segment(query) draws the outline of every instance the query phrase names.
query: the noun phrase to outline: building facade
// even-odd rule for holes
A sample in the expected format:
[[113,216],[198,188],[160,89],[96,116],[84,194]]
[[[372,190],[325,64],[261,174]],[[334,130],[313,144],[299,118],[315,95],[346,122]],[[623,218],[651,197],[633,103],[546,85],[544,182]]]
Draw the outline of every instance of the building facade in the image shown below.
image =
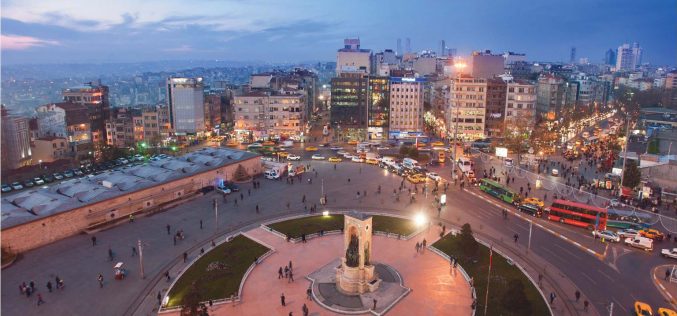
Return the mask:
[[513,79],[507,81],[507,88],[505,106],[505,123],[506,129],[521,130],[531,130],[535,124],[536,104],[537,100],[536,85],[524,80],[511,80]]
[[380,76],[370,76],[368,79],[368,98],[367,121],[367,135],[369,140],[386,139],[388,135],[390,108],[390,91],[389,78]]
[[11,115],[3,104],[1,110],[1,128],[2,152],[1,156],[2,170],[10,170],[19,168],[31,164],[32,154],[32,150],[30,146],[29,118]]
[[96,83],[91,82],[82,86],[65,89],[62,92],[63,98],[66,102],[78,104],[86,106],[91,126],[91,137],[94,144],[105,141],[106,135],[105,126],[105,122],[109,115],[110,108],[109,95],[109,90],[108,86],[102,85],[100,82]]
[[62,159],[67,159],[71,158],[69,151],[69,144],[67,139],[62,137],[47,136],[42,138],[35,139],[31,144],[33,156],[33,163],[47,163]]
[[367,127],[368,91],[368,86],[369,80],[367,76],[355,74],[343,74],[339,77],[332,78],[331,83],[330,122],[336,134],[335,137],[342,140],[348,139],[363,140],[367,139],[366,131]]
[[205,121],[204,86],[202,78],[167,78],[167,86],[168,100],[170,112],[170,120],[172,128],[177,136],[194,135],[202,134],[205,130]]
[[622,71],[635,70],[641,65],[642,55],[642,49],[638,43],[629,44],[625,43],[618,47],[616,57],[616,71]]
[[389,122],[390,128],[390,134],[398,134],[404,132],[422,132],[424,128],[424,122],[423,118],[424,110],[424,84],[426,80],[423,78],[412,78],[392,77],[390,80],[390,118]]
[[258,91],[234,97],[235,131],[240,139],[249,141],[263,139],[292,139],[301,140],[306,134],[305,97],[301,94],[271,94],[267,92]]
[[473,52],[473,53],[470,59],[470,70],[469,75],[475,78],[491,78],[505,73],[504,68],[505,60],[503,55],[495,55],[490,52],[492,51],[486,51],[484,52]]
[[487,137],[495,137],[503,134],[505,116],[506,100],[506,83],[504,80],[497,78],[487,79],[486,110],[486,115],[485,119],[486,123],[485,131]]
[[366,75],[370,74],[372,70],[372,50],[360,48],[360,39],[344,39],[344,48],[338,50],[337,54],[336,75],[338,77],[343,73],[358,73]]
[[[68,140],[69,158],[82,162],[86,162],[92,158],[94,147],[94,134],[91,129],[91,112],[89,112],[89,106],[81,104],[69,102],[63,102],[39,106],[36,110],[37,114],[38,134],[38,138],[49,137],[64,137]],[[105,137],[100,139],[106,141]],[[104,131],[106,126],[104,123]]]
[[457,134],[457,139],[466,140],[475,140],[484,138],[485,134],[486,100],[487,84],[487,80],[483,78],[475,78],[467,76],[462,76],[453,79],[453,84],[447,122],[449,122],[449,130],[451,135]]

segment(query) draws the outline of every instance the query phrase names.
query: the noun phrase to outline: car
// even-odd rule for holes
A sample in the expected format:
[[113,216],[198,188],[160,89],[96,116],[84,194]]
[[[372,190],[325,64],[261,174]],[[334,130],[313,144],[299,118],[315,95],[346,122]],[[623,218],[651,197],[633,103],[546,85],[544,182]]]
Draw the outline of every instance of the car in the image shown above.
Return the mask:
[[617,234],[622,238],[634,237],[638,234],[638,230],[630,228],[629,228],[618,231]]
[[46,183],[50,183],[54,181],[56,179],[52,176],[54,175],[46,174],[44,174],[42,177],[45,182]]
[[677,248],[674,248],[670,249],[662,249],[661,251],[661,255],[667,258],[670,258],[677,259]]
[[263,148],[263,144],[259,143],[253,143],[249,145],[246,147],[249,149],[256,149]]
[[331,145],[328,143],[324,143],[319,145],[321,147],[328,147]]
[[137,161],[143,161],[144,159],[144,158],[141,154],[138,154],[134,155],[134,160]]
[[32,187],[36,184],[31,180],[25,180],[23,184],[26,188]]
[[337,163],[339,163],[343,160],[339,157],[331,157],[327,160],[330,162]]
[[278,151],[280,152],[277,152],[278,157],[283,158],[287,158],[290,154],[288,152],[282,151]]
[[663,240],[666,236],[661,232],[655,229],[651,229],[647,228],[648,229],[643,229],[638,232],[638,235],[644,237],[654,240]]
[[122,164],[126,164],[125,165],[129,163],[129,160],[125,158],[120,158],[118,159]]
[[364,161],[364,159],[359,157],[360,156],[351,156],[351,158],[350,158],[352,162],[361,163],[365,162]]
[[592,233],[593,237],[602,239],[614,242],[619,242],[621,241],[621,237],[619,235],[612,231],[606,230],[593,230]]
[[233,183],[224,181],[224,182],[217,186],[216,189],[226,194],[228,194],[234,192],[239,192],[240,190],[239,186],[238,186]]
[[302,158],[298,155],[290,154],[287,157],[287,159],[293,161],[297,161],[301,159]]
[[343,147],[337,146],[333,146],[329,148],[334,151],[339,151],[343,149]]
[[556,177],[559,176],[559,172],[558,169],[554,168],[551,171],[551,175]]
[[378,165],[378,160],[374,158],[369,158],[364,161],[368,164],[377,165]]
[[541,200],[537,198],[533,197],[528,197],[522,200],[523,205],[524,204],[530,204],[535,205],[542,208],[543,206],[544,208],[544,202]]
[[434,172],[428,172],[427,175],[427,177],[434,181],[440,182],[442,179],[440,175]]
[[389,150],[390,148],[391,147],[383,146],[380,146],[376,147],[377,152],[378,151],[385,150]]
[[653,316],[652,308],[647,304],[639,301],[634,302],[634,311],[636,316]]
[[626,238],[624,241],[625,244],[634,247],[648,251],[652,251],[653,249],[653,240],[651,239],[639,236],[636,236],[632,238]]
[[75,176],[81,176],[85,174],[80,170],[80,169],[74,168],[72,171]]
[[343,150],[338,150],[336,154],[339,155],[344,156],[349,153]]
[[657,316],[677,316],[677,311],[675,311],[671,309],[660,307],[657,311]]
[[528,214],[535,217],[541,217],[543,212],[541,207],[531,204],[523,204],[525,203],[518,205],[518,210],[521,212]]
[[513,166],[513,159],[511,158],[505,158],[504,163],[507,166]]
[[64,177],[67,178],[71,178],[75,175],[74,174],[71,170],[67,170],[63,172]]
[[431,145],[431,146],[442,147],[446,145],[443,142],[439,141],[434,141],[436,142],[432,142]]
[[233,192],[230,188],[221,186],[217,186],[216,189],[218,191],[222,192],[224,194],[231,194]]
[[33,180],[33,182],[37,185],[44,185],[45,183],[45,181],[40,177],[35,177]]
[[274,146],[276,143],[272,141],[265,141],[260,145],[265,146]]
[[425,182],[426,181],[426,177],[424,175],[416,173],[417,174],[412,174],[407,177],[407,181],[408,180],[412,183],[416,184]]
[[6,184],[2,184],[1,191],[3,193],[11,192],[13,190],[12,187]]
[[314,146],[306,146],[304,150],[308,152],[313,152],[318,150],[318,148]]
[[357,145],[358,143],[358,141],[354,140],[350,140],[346,143],[349,145]]
[[22,184],[21,183],[17,181],[18,182],[13,182],[11,185],[12,189],[16,190],[20,190],[24,188]]
[[609,202],[611,207],[616,207],[621,206],[621,204],[619,200],[617,199],[611,199]]
[[54,173],[53,176],[55,180],[60,180],[64,179],[64,176],[60,173]]
[[319,154],[315,154],[311,156],[311,159],[316,160],[323,160],[327,158]]

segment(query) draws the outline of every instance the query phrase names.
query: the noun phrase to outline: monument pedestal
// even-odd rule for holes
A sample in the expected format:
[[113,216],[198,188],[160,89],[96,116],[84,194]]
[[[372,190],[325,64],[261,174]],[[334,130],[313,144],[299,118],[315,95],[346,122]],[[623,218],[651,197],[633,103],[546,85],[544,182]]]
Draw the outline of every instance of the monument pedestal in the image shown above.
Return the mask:
[[347,267],[345,258],[342,258],[342,265],[336,269],[336,283],[338,289],[345,293],[352,294],[361,294],[375,291],[378,287],[380,283],[380,279],[375,279],[374,274],[375,267],[371,265],[366,265],[363,267]]

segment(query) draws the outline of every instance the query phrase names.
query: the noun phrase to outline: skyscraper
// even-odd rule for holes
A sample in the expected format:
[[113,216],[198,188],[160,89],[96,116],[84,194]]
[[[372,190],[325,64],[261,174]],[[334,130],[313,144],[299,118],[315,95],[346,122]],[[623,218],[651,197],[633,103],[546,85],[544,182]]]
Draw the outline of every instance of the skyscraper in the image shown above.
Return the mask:
[[407,53],[411,53],[412,49],[411,51],[411,42],[410,38],[407,37],[405,43],[405,52]]
[[403,55],[402,54],[402,45],[401,38],[399,38],[397,39],[397,43],[396,54],[399,56]]
[[631,45],[626,43],[619,46],[617,51],[616,58],[616,71],[633,70],[637,68],[641,63],[642,54],[642,50],[638,43],[635,42]]
[[446,45],[445,40],[441,40],[440,43],[439,56],[442,57],[447,55],[446,52]]
[[606,51],[604,59],[604,63],[607,65],[611,65],[612,66],[616,65],[616,52],[612,49],[610,49]]
[[570,64],[574,64],[576,60],[576,47],[571,47],[570,54],[570,58],[569,62]]
[[204,97],[204,87],[202,78],[167,78],[167,90],[170,113],[170,121],[173,129],[176,135],[193,135],[204,132],[205,128]]
[[335,133],[335,138],[343,140],[349,139],[362,140],[366,140],[368,99],[368,77],[360,74],[343,73],[340,77],[331,78],[331,102],[330,121]]
[[10,115],[4,105],[1,106],[1,123],[2,155],[0,155],[2,162],[2,171],[18,168],[24,166],[29,165],[32,157],[32,153],[30,145],[29,123],[27,118]]

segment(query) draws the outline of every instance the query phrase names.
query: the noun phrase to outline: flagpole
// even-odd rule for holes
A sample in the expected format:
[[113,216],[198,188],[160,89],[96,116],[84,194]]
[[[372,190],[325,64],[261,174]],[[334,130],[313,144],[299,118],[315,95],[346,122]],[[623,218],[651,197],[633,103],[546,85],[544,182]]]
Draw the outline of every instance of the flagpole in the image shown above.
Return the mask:
[[492,264],[493,248],[493,244],[490,248],[489,266],[488,270],[487,285],[485,297],[485,303],[484,314],[485,316],[487,315],[488,303],[489,290],[490,282],[490,276]]

